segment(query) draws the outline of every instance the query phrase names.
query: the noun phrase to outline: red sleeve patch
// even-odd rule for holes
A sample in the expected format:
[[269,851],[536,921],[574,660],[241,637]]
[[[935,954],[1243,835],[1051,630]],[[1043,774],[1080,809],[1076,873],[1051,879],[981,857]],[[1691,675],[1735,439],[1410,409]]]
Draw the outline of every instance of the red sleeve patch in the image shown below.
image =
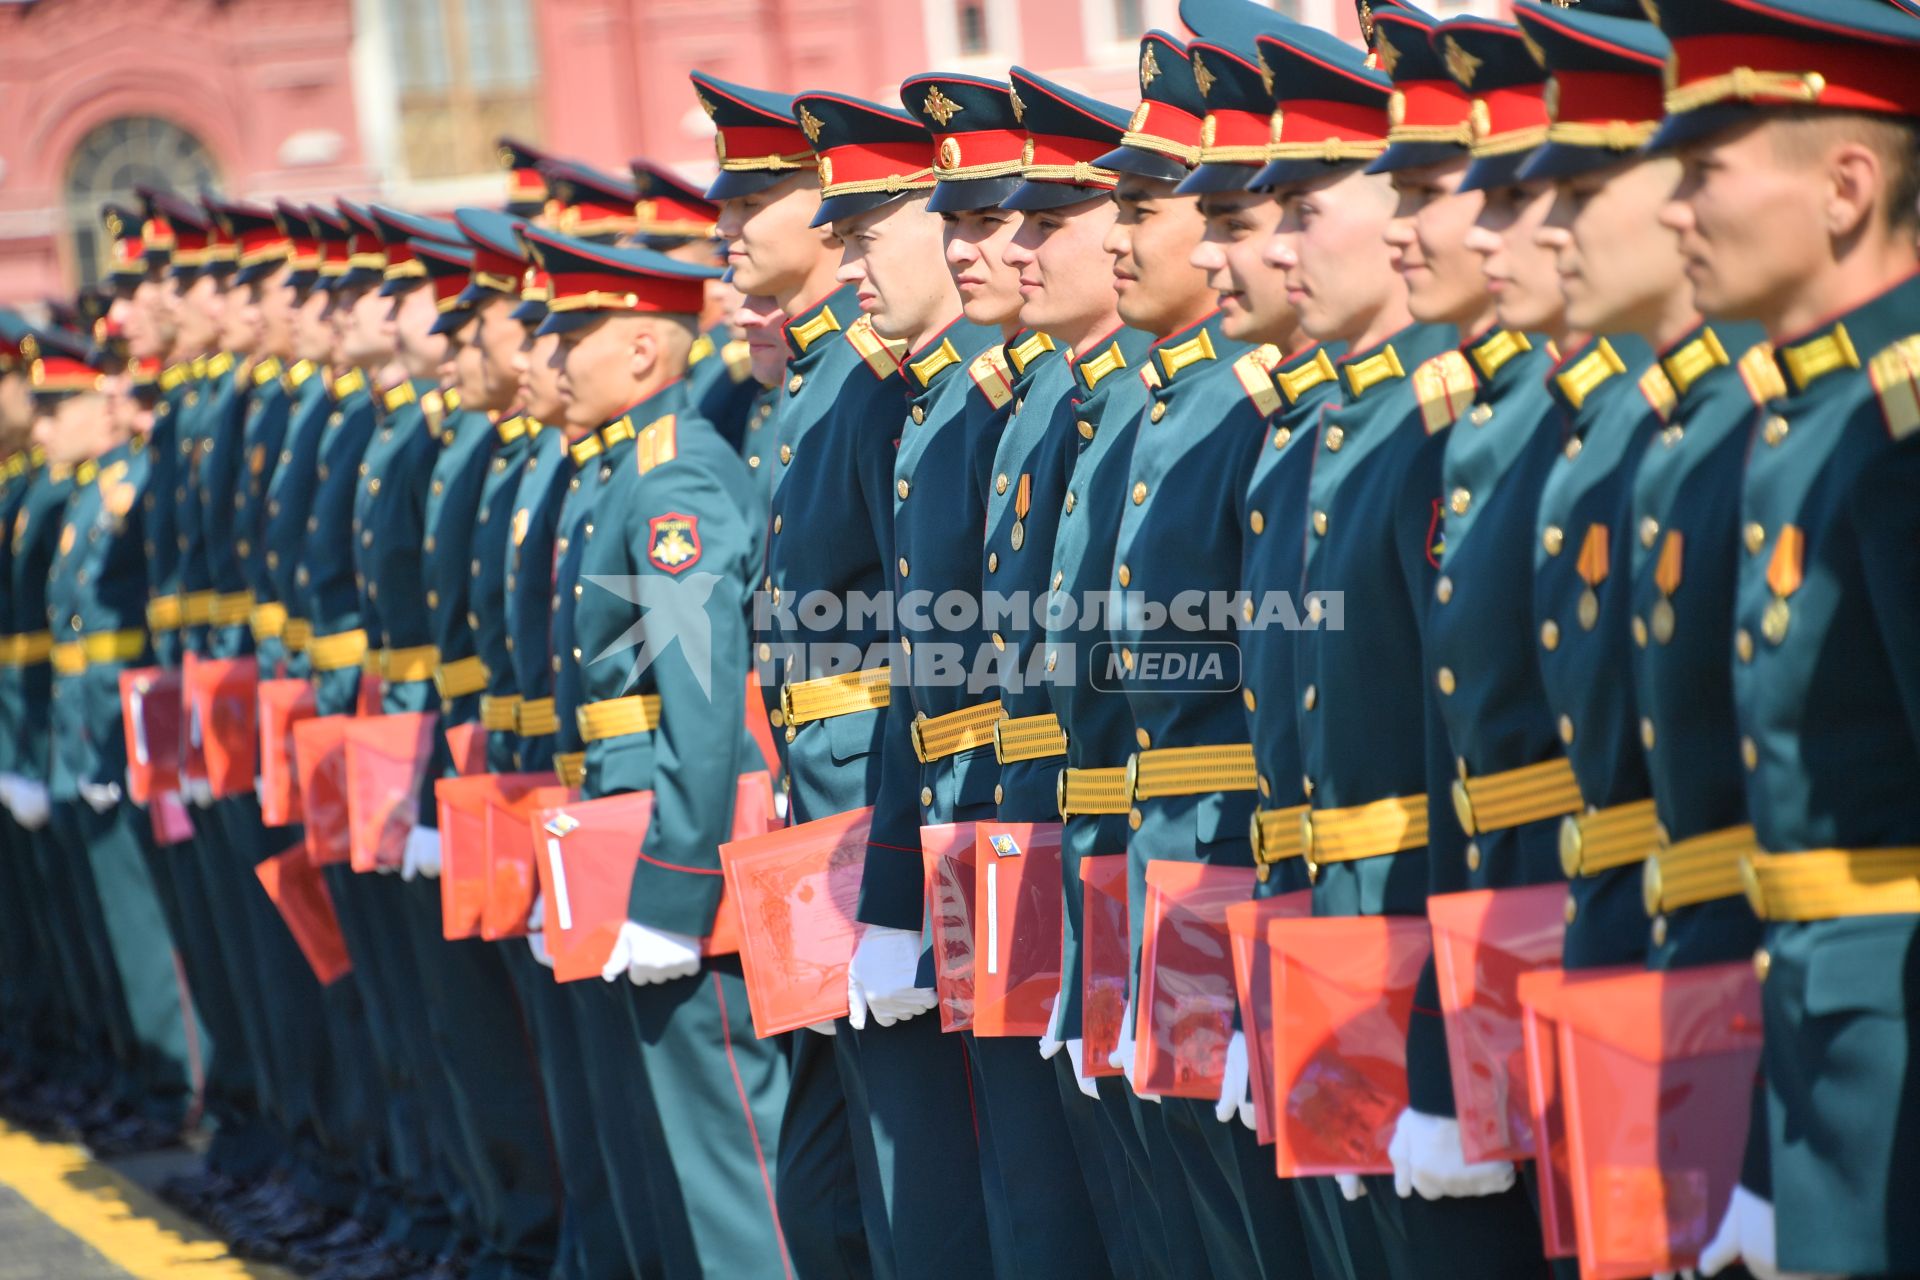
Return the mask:
[[675,512],[670,512],[650,519],[647,556],[650,563],[668,574],[676,575],[697,563],[703,551],[698,530],[698,517]]

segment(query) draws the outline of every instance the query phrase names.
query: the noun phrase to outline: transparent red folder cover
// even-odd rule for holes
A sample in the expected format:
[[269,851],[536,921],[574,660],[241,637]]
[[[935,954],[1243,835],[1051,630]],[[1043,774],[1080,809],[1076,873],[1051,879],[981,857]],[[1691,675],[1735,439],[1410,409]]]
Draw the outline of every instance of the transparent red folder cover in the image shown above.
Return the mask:
[[287,826],[303,820],[293,749],[293,724],[316,716],[315,696],[310,682],[299,679],[272,679],[258,682],[258,698],[260,803],[263,823],[271,827]]
[[486,870],[486,899],[481,921],[481,937],[490,941],[527,935],[528,920],[539,881],[531,818],[542,809],[566,805],[581,799],[578,790],[560,785],[556,782],[513,794],[491,794],[487,797],[485,822]]
[[1063,962],[1062,827],[1060,823],[992,823],[978,823],[975,829],[976,898],[981,906],[981,929],[975,985],[974,1032],[981,1036],[1039,1037],[1047,1031],[1059,991]]
[[148,810],[151,830],[156,843],[162,847],[169,847],[191,839],[195,831],[191,817],[178,791],[162,791],[154,794]]
[[180,789],[180,752],[182,741],[182,687],[179,673],[156,667],[124,669],[119,677],[128,770],[128,795],[137,804],[150,804],[156,795]]
[[485,772],[488,732],[479,721],[472,721],[447,728],[444,735],[455,772],[462,776],[476,775]]
[[1141,1091],[1166,1096],[1213,1099],[1219,1096],[1237,1000],[1226,920],[1227,908],[1254,896],[1255,869],[1170,861],[1150,861],[1146,870],[1147,894],[1141,969],[1141,993],[1136,1024],[1136,1085]]
[[1082,938],[1082,984],[1083,1076],[1090,1078],[1123,1075],[1122,1069],[1110,1065],[1110,1056],[1118,1046],[1129,992],[1130,932],[1126,854],[1084,856],[1079,865],[1083,895]]
[[346,730],[353,717],[342,715],[303,719],[293,724],[294,757],[304,825],[304,837],[310,860],[317,866],[350,862],[351,846],[346,781]]
[[[546,906],[543,924],[556,982],[599,977],[627,915],[634,877],[653,807],[653,792],[635,792],[538,809],[529,816],[530,833],[538,851],[536,867]],[[764,833],[771,788],[767,773],[757,772],[739,777],[736,794],[734,834],[741,839]],[[736,954],[740,949],[739,907],[724,885],[712,933],[701,941],[704,956]]]
[[862,927],[854,920],[873,810],[864,808],[720,846],[722,865],[741,912],[742,959],[756,1034],[763,1037],[842,1017],[847,1014],[846,970]]
[[1279,1121],[1275,1146],[1277,1171],[1281,1177],[1391,1172],[1387,1149],[1399,1116],[1407,1105],[1406,1038],[1417,980],[1431,950],[1427,921],[1417,917],[1279,919],[1269,923],[1275,1029],[1274,1098]]
[[439,716],[431,711],[353,718],[346,729],[347,792],[352,869],[363,873],[402,865],[409,835],[417,824],[420,791],[432,759],[432,736]]
[[186,691],[193,721],[197,727],[207,779],[212,796],[222,798],[252,793],[257,772],[257,700],[258,670],[256,660],[252,656],[222,659],[197,658],[186,669]]
[[325,986],[348,974],[352,968],[332,900],[318,868],[309,859],[304,845],[299,845],[255,865],[256,874],[320,983]]
[[1535,1153],[1518,985],[1521,974],[1559,966],[1565,931],[1566,886],[1551,884],[1531,887],[1477,891],[1429,897],[1428,912],[1463,1152],[1469,1161],[1532,1159]]
[[973,1028],[975,1009],[976,937],[975,823],[924,825],[920,831],[923,865],[923,894],[931,944],[938,1007],[943,1032]]
[[1560,995],[1561,1070],[1566,1094],[1575,1215],[1582,1280],[1618,1280],[1693,1267],[1720,1222],[1738,1179],[1747,1135],[1751,1091],[1762,1049],[1760,987],[1749,964],[1627,974],[1564,987]]
[[1249,1088],[1255,1104],[1257,1140],[1261,1146],[1273,1144],[1277,1128],[1272,1083],[1272,1067],[1275,1051],[1272,994],[1272,971],[1267,939],[1268,921],[1306,917],[1311,915],[1311,890],[1234,904],[1226,910],[1241,1026],[1248,1040]]
[[436,779],[435,788],[442,861],[440,880],[443,934],[448,941],[480,936],[488,885],[488,852],[486,838],[486,814],[489,801],[496,796],[510,799],[542,786],[558,786],[557,776],[550,774],[479,775]]
[[180,777],[184,781],[207,782],[206,762],[204,752],[204,732],[190,693],[195,684],[195,668],[206,659],[187,651],[182,659],[180,695],[183,704],[179,722],[181,730],[179,758]]
[[1573,1202],[1573,1183],[1560,1044],[1560,1010],[1562,993],[1567,987],[1630,971],[1617,969],[1567,973],[1554,967],[1522,974],[1517,984],[1528,1073],[1528,1093],[1535,1141],[1541,1224],[1545,1255],[1551,1258],[1571,1258],[1577,1255],[1577,1235]]

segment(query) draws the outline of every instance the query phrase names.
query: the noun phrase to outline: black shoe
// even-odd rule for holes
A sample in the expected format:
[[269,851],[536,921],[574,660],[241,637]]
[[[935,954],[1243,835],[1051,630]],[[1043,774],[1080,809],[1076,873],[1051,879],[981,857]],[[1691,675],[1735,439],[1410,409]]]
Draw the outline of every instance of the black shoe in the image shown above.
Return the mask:
[[315,1280],[397,1280],[421,1276],[424,1261],[403,1251],[374,1247],[340,1257],[315,1274]]
[[305,1271],[319,1271],[343,1256],[364,1251],[377,1243],[375,1239],[358,1220],[346,1219],[327,1232],[298,1241],[289,1248],[286,1262],[289,1266]]

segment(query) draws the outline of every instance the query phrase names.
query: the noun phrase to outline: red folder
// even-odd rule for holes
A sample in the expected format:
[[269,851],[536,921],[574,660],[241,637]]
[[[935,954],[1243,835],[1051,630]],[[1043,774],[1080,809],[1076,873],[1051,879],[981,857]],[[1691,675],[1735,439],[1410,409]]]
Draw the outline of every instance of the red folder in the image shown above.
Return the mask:
[[1146,869],[1147,893],[1141,966],[1141,991],[1136,1018],[1136,1086],[1142,1093],[1217,1100],[1223,1081],[1225,1057],[1237,1001],[1226,922],[1227,907],[1252,898],[1256,882],[1255,869],[1170,861],[1150,861]]
[[488,731],[479,721],[470,721],[448,728],[445,732],[446,743],[455,772],[462,776],[481,775],[486,769]]
[[197,658],[187,667],[186,688],[192,722],[196,726],[210,792],[217,799],[252,793],[257,772],[257,699],[258,669],[256,660],[250,656],[224,659]]
[[765,1037],[847,1015],[846,973],[861,927],[854,920],[873,810],[864,808],[720,846],[724,873],[739,905],[742,925],[741,954],[756,1034]]
[[1561,1070],[1566,1093],[1575,1215],[1582,1280],[1618,1280],[1693,1267],[1718,1226],[1739,1177],[1748,1128],[1751,1091],[1761,1056],[1762,1027],[1760,987],[1749,964],[1738,964],[1629,974],[1563,986],[1560,997]]
[[448,941],[480,936],[487,897],[489,867],[486,825],[487,806],[493,797],[514,798],[540,786],[558,786],[557,776],[550,774],[479,775],[437,779],[435,785],[442,860],[440,880],[443,934]]
[[1281,1177],[1391,1172],[1387,1149],[1399,1116],[1407,1106],[1406,1039],[1417,980],[1431,950],[1428,922],[1418,917],[1279,919],[1269,922],[1276,1050],[1273,1087],[1277,1115],[1276,1168]]
[[1561,883],[1533,887],[1476,891],[1430,897],[1427,904],[1462,1147],[1468,1161],[1523,1160],[1535,1157],[1518,984],[1521,973],[1559,966],[1564,938],[1566,889]]
[[[529,820],[540,856],[536,860],[541,890],[547,904],[543,924],[558,983],[598,977],[627,918],[629,898],[653,804],[653,792],[634,792],[536,810]],[[744,838],[765,833],[765,811],[772,790],[766,773],[760,772],[740,776],[736,793],[734,835]],[[740,949],[740,918],[737,904],[724,886],[711,934],[701,941],[704,956],[736,954]]]
[[305,846],[297,845],[283,853],[256,864],[255,872],[320,983],[327,986],[350,972],[352,968],[331,897],[319,871],[307,857]]
[[353,718],[347,726],[345,752],[352,869],[361,873],[401,866],[409,836],[417,823],[419,799],[432,758],[432,736],[439,716],[431,711]]
[[208,778],[204,749],[204,732],[198,716],[198,709],[189,693],[196,683],[196,668],[206,660],[191,652],[183,654],[181,673],[181,687],[182,709],[180,717],[181,738],[180,759],[180,775],[183,782],[206,782]]
[[293,724],[294,755],[306,846],[310,860],[317,866],[350,862],[351,840],[348,809],[345,736],[352,717],[340,715],[302,719]]
[[128,770],[128,795],[137,804],[151,804],[155,796],[165,792],[177,792],[180,784],[180,749],[182,738],[182,702],[180,674],[157,667],[123,669],[119,677]]
[[380,677],[364,670],[359,679],[356,690],[355,708],[352,714],[358,717],[377,717],[383,714],[384,685]]
[[981,908],[973,1026],[976,1035],[1040,1037],[1048,1030],[1059,991],[1063,957],[1062,830],[1061,823],[982,823],[975,827],[975,896]]
[[1250,1093],[1255,1103],[1257,1141],[1262,1145],[1273,1144],[1277,1129],[1271,1067],[1275,1054],[1272,966],[1266,930],[1271,920],[1311,917],[1311,890],[1304,891],[1237,903],[1228,908],[1227,917],[1240,1019],[1247,1042]]
[[156,843],[163,848],[181,843],[192,838],[194,829],[191,817],[179,793],[169,790],[154,794],[148,809],[151,830]]
[[486,896],[481,918],[480,936],[489,941],[525,936],[539,877],[536,865],[536,849],[529,821],[542,808],[564,805],[579,800],[577,789],[559,785],[546,785],[513,794],[489,794],[485,813]]
[[1109,1058],[1119,1044],[1129,992],[1131,963],[1127,857],[1124,853],[1083,857],[1079,865],[1083,896],[1082,937],[1082,986],[1083,1076],[1091,1078],[1123,1075],[1122,1069],[1110,1065]]
[[976,886],[975,873],[975,823],[922,826],[920,834],[923,863],[923,888],[942,1031],[953,1032],[974,1027],[976,952],[975,921]]
[[779,771],[779,758],[772,734],[766,703],[757,671],[750,668],[747,677],[745,716],[747,727],[760,752],[770,777]]
[[298,679],[260,680],[258,687],[258,715],[260,750],[261,811],[263,824],[270,827],[286,826],[303,820],[294,764],[293,724],[317,716],[314,691],[309,681]]

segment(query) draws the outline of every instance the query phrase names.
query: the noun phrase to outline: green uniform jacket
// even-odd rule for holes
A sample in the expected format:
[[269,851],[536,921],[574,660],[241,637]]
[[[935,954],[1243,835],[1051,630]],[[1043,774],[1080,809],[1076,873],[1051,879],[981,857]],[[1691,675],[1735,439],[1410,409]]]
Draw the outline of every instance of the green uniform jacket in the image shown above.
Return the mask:
[[[300,581],[307,522],[316,488],[321,448],[335,404],[324,377],[303,361],[290,370],[287,377],[294,388],[295,401],[276,465],[271,470],[260,531],[255,535],[265,553],[260,559],[264,572],[255,593],[261,601],[276,601],[287,609],[289,623],[308,623],[306,597]],[[304,677],[310,673],[310,660],[304,649],[294,652],[282,641],[287,676]]]
[[[486,698],[510,698],[518,693],[510,646],[505,587],[508,559],[516,550],[513,540],[516,492],[533,445],[533,432],[526,417],[517,415],[492,425],[498,439],[481,491],[472,542],[467,622],[473,633],[475,650],[487,667]],[[518,737],[510,730],[496,730],[488,733],[488,771],[504,773],[513,771]]]
[[[374,409],[363,372],[355,371],[334,380],[335,403],[320,441],[300,560],[294,574],[304,607],[289,613],[308,619],[316,639],[363,629],[360,597],[355,577],[354,508],[358,470],[374,429]],[[317,714],[344,714],[352,710],[359,687],[359,668],[345,667],[314,673]]]
[[[516,488],[504,589],[507,629],[504,643],[512,656],[515,694],[525,701],[553,698],[554,657],[551,598],[557,534],[563,504],[577,488],[572,483],[578,473],[561,428],[547,425],[534,436]],[[536,731],[522,720],[523,733],[515,736],[518,769],[536,773],[553,767],[555,731],[550,728]]]

